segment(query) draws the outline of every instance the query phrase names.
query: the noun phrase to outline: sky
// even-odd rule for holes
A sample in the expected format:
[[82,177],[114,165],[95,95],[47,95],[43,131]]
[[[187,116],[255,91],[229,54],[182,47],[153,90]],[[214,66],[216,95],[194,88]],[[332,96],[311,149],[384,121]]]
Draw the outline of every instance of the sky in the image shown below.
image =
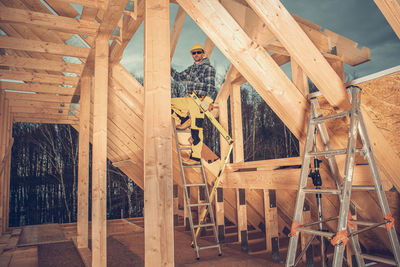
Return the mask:
[[[400,41],[378,8],[372,0],[281,0],[282,4],[292,13],[305,19],[321,26],[322,30],[326,28],[358,43],[359,47],[365,46],[370,48],[371,56],[371,61],[362,64],[358,66],[352,67],[345,64],[345,71],[351,75],[355,75],[355,77],[361,77],[396,66],[400,65]],[[180,72],[193,63],[189,50],[194,43],[205,43],[206,36],[187,14],[179,39],[171,65]],[[143,76],[143,23],[125,50],[121,63],[132,73],[136,76]],[[221,52],[215,47],[210,60],[217,71],[217,75],[223,75],[229,66],[229,62]],[[177,4],[171,4],[170,15],[171,19],[170,24],[172,28],[177,10]],[[290,76],[290,65],[287,64],[281,68]]]

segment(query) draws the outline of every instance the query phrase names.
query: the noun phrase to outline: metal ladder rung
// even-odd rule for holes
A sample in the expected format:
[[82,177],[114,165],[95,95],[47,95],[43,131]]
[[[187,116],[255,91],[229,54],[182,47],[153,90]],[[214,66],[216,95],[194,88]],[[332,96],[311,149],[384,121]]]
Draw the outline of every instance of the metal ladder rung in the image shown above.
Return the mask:
[[326,116],[322,117],[313,118],[312,121],[317,124],[322,123],[328,120],[340,118],[345,117],[349,115],[349,113],[350,112],[347,111],[343,112]]
[[[357,225],[366,226],[373,226],[377,224],[376,222],[363,221],[357,220],[352,220],[350,221]],[[377,227],[385,228],[385,224],[383,224]]]
[[210,249],[215,248],[219,248],[220,246],[218,243],[217,245],[213,245],[207,246],[199,247],[199,250]]
[[206,206],[211,204],[209,202],[205,202],[203,203],[189,204],[188,205],[189,207],[193,207]]
[[393,266],[397,266],[396,262],[393,260],[385,258],[372,255],[365,254],[361,254],[360,256],[365,259],[366,259],[383,263],[388,264]]
[[203,227],[207,227],[214,226],[214,224],[210,223],[206,224],[193,225],[195,229],[196,228]]
[[305,155],[309,157],[327,156],[331,156],[336,155],[345,154],[347,153],[347,149],[338,149],[336,150],[323,151],[315,152],[310,152]]
[[341,194],[341,190],[335,189],[313,189],[309,188],[311,189],[306,188],[308,189],[303,189],[304,193],[308,193],[325,194]]
[[185,184],[186,187],[193,187],[200,186],[198,187],[202,186],[206,186],[207,185],[203,183],[201,184]]
[[331,238],[336,235],[335,234],[335,233],[326,232],[322,231],[315,230],[302,227],[298,227],[297,229],[298,231],[303,233],[316,235],[318,236],[322,236],[326,237]]
[[183,168],[201,168],[202,167],[201,164],[197,164],[199,165],[183,165]]
[[373,191],[377,190],[375,188],[375,186],[352,186],[352,190],[356,190],[367,191]]

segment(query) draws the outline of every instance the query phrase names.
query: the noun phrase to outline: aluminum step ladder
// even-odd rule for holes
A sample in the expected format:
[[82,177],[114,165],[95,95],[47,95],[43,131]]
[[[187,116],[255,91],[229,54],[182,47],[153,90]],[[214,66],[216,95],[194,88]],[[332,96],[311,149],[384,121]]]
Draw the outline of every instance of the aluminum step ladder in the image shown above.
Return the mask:
[[[190,150],[192,146],[188,145],[180,145],[178,135],[182,132],[190,132],[185,130],[178,130],[174,127],[175,140],[178,157],[182,179],[182,185],[187,209],[188,213],[189,222],[193,240],[192,245],[195,251],[196,259],[199,260],[200,258],[199,250],[218,248],[218,256],[222,256],[221,246],[219,241],[215,222],[213,209],[209,193],[208,185],[203,165],[202,160],[196,165],[189,165],[187,166],[182,163],[182,150]],[[198,237],[198,233],[195,232],[198,231],[202,228],[206,228],[211,226],[213,234],[215,238],[215,244],[207,246],[199,246]],[[191,203],[190,198],[188,191],[188,189],[193,187],[204,188],[205,202]],[[186,179],[186,175],[184,170],[188,168],[200,169],[201,173],[201,183],[187,183]],[[193,219],[192,208],[199,208],[204,207],[208,212],[210,221],[207,223],[205,219],[198,218],[198,224],[194,224]],[[175,125],[174,120],[173,121],[173,125]]]
[[[351,109],[345,112],[323,117],[318,115],[316,109],[318,105],[316,98],[319,94],[314,94],[311,98],[312,113],[310,117],[307,133],[299,185],[290,237],[286,266],[294,266],[298,263],[312,241],[317,236],[321,237],[322,243],[326,237],[334,247],[334,252],[332,266],[339,267],[343,264],[345,246],[350,240],[358,266],[365,267],[365,259],[400,267],[400,248],[394,225],[394,221],[389,208],[376,161],[370,142],[360,107],[359,94],[361,90],[358,86],[349,86],[348,90],[351,97]],[[302,213],[305,200],[305,195],[310,193],[315,194],[335,194],[339,196],[340,204],[339,216],[335,217],[301,225]],[[351,220],[349,213],[351,202],[351,190],[357,190],[376,191],[382,213],[382,222],[363,222]],[[394,260],[361,253],[358,235],[362,233],[382,226],[386,229],[392,249]],[[307,181],[309,174],[311,157],[317,159],[319,157],[326,157],[336,182],[336,189],[307,188]],[[324,121],[350,116],[350,122],[347,148],[334,150],[329,148],[329,138]],[[374,184],[370,186],[352,186],[353,176],[355,165],[355,158],[356,152],[367,158]],[[321,224],[337,219],[337,229],[336,233],[310,229],[314,225]],[[313,236],[296,260],[296,255],[299,232],[303,234],[309,234]],[[335,157],[340,154],[346,154],[345,168],[343,182],[340,177]],[[317,126],[320,130],[321,138],[325,151],[317,152],[315,139]],[[362,148],[356,148],[358,134],[361,138]],[[354,230],[354,225],[367,226],[359,230]],[[320,261],[325,265],[323,256]]]

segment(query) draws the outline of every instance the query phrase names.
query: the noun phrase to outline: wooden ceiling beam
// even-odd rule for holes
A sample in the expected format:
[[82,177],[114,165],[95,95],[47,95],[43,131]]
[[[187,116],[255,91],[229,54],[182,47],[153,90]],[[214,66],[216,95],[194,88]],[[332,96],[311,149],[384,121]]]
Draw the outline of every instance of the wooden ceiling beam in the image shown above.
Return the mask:
[[107,1],[101,0],[55,0],[55,2],[59,2],[72,3],[83,6],[84,7],[96,8],[100,9],[104,9],[105,7],[105,2]]
[[73,95],[75,91],[75,87],[63,87],[46,84],[40,83],[24,83],[10,82],[6,82],[0,81],[0,87],[4,90],[10,90],[28,92],[43,93],[50,94],[69,95]]
[[349,107],[349,102],[347,94],[341,79],[332,68],[329,64],[292,16],[280,2],[279,0],[273,0],[269,1],[263,0],[258,1],[252,0],[246,0],[251,7],[285,47],[290,54],[302,68],[321,91],[333,107],[344,110]]
[[15,80],[29,82],[45,83],[54,84],[62,84],[76,86],[80,78],[76,77],[66,76],[62,75],[58,75],[39,73],[23,71],[17,71],[1,70],[0,68],[0,78],[3,79]]
[[378,7],[396,34],[399,39],[400,39],[400,2],[397,0],[374,0],[375,3]]
[[9,92],[5,92],[6,94],[6,98],[10,99],[23,100],[27,100],[38,101],[47,102],[66,103],[70,103],[71,101],[71,96],[61,96],[46,94],[39,94],[21,93]]
[[79,106],[76,104],[72,104],[75,105],[71,107],[71,103],[67,102],[45,102],[36,100],[26,99],[13,99],[13,98],[9,100],[10,106],[11,108],[14,107],[39,108],[44,108],[61,110],[64,112],[71,110],[75,111],[79,111]]
[[65,32],[75,34],[80,34],[89,35],[93,36],[96,35],[99,27],[98,23],[93,21],[83,20],[47,14],[44,13],[31,11],[14,8],[2,7],[0,10],[0,23],[22,24],[28,26],[36,26],[44,28],[48,30],[53,30]]
[[79,121],[77,120],[63,119],[59,119],[41,118],[23,117],[15,116],[14,114],[13,121],[14,122],[19,122],[34,123],[53,124],[66,124],[70,125],[79,124]]
[[19,50],[24,51],[45,53],[59,55],[64,56],[68,56],[82,58],[86,58],[89,54],[90,48],[83,47],[73,46],[57,43],[55,43],[19,38],[4,36],[0,36],[0,48]]
[[84,66],[85,65],[81,64],[68,63],[62,60],[55,61],[55,60],[40,59],[34,58],[14,56],[0,56],[0,66],[6,66],[20,68],[40,70],[44,70],[64,72],[75,73],[79,75],[82,71]]

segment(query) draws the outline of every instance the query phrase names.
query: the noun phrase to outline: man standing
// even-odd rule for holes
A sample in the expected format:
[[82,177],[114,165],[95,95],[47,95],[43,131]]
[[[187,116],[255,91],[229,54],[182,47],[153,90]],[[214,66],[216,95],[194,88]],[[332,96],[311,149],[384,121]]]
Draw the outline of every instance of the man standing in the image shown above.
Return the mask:
[[200,163],[202,147],[203,145],[203,126],[204,114],[189,95],[194,91],[202,101],[202,107],[208,107],[212,104],[215,91],[215,71],[214,67],[210,65],[209,59],[205,55],[205,48],[200,44],[195,44],[190,51],[195,63],[185,70],[179,73],[171,67],[171,77],[178,82],[183,82],[186,88],[186,97],[180,98],[171,98],[172,115],[176,120],[180,121],[180,125],[177,126],[177,129],[187,129],[190,125],[192,138],[191,153],[190,158],[182,160],[184,165],[195,165]]

